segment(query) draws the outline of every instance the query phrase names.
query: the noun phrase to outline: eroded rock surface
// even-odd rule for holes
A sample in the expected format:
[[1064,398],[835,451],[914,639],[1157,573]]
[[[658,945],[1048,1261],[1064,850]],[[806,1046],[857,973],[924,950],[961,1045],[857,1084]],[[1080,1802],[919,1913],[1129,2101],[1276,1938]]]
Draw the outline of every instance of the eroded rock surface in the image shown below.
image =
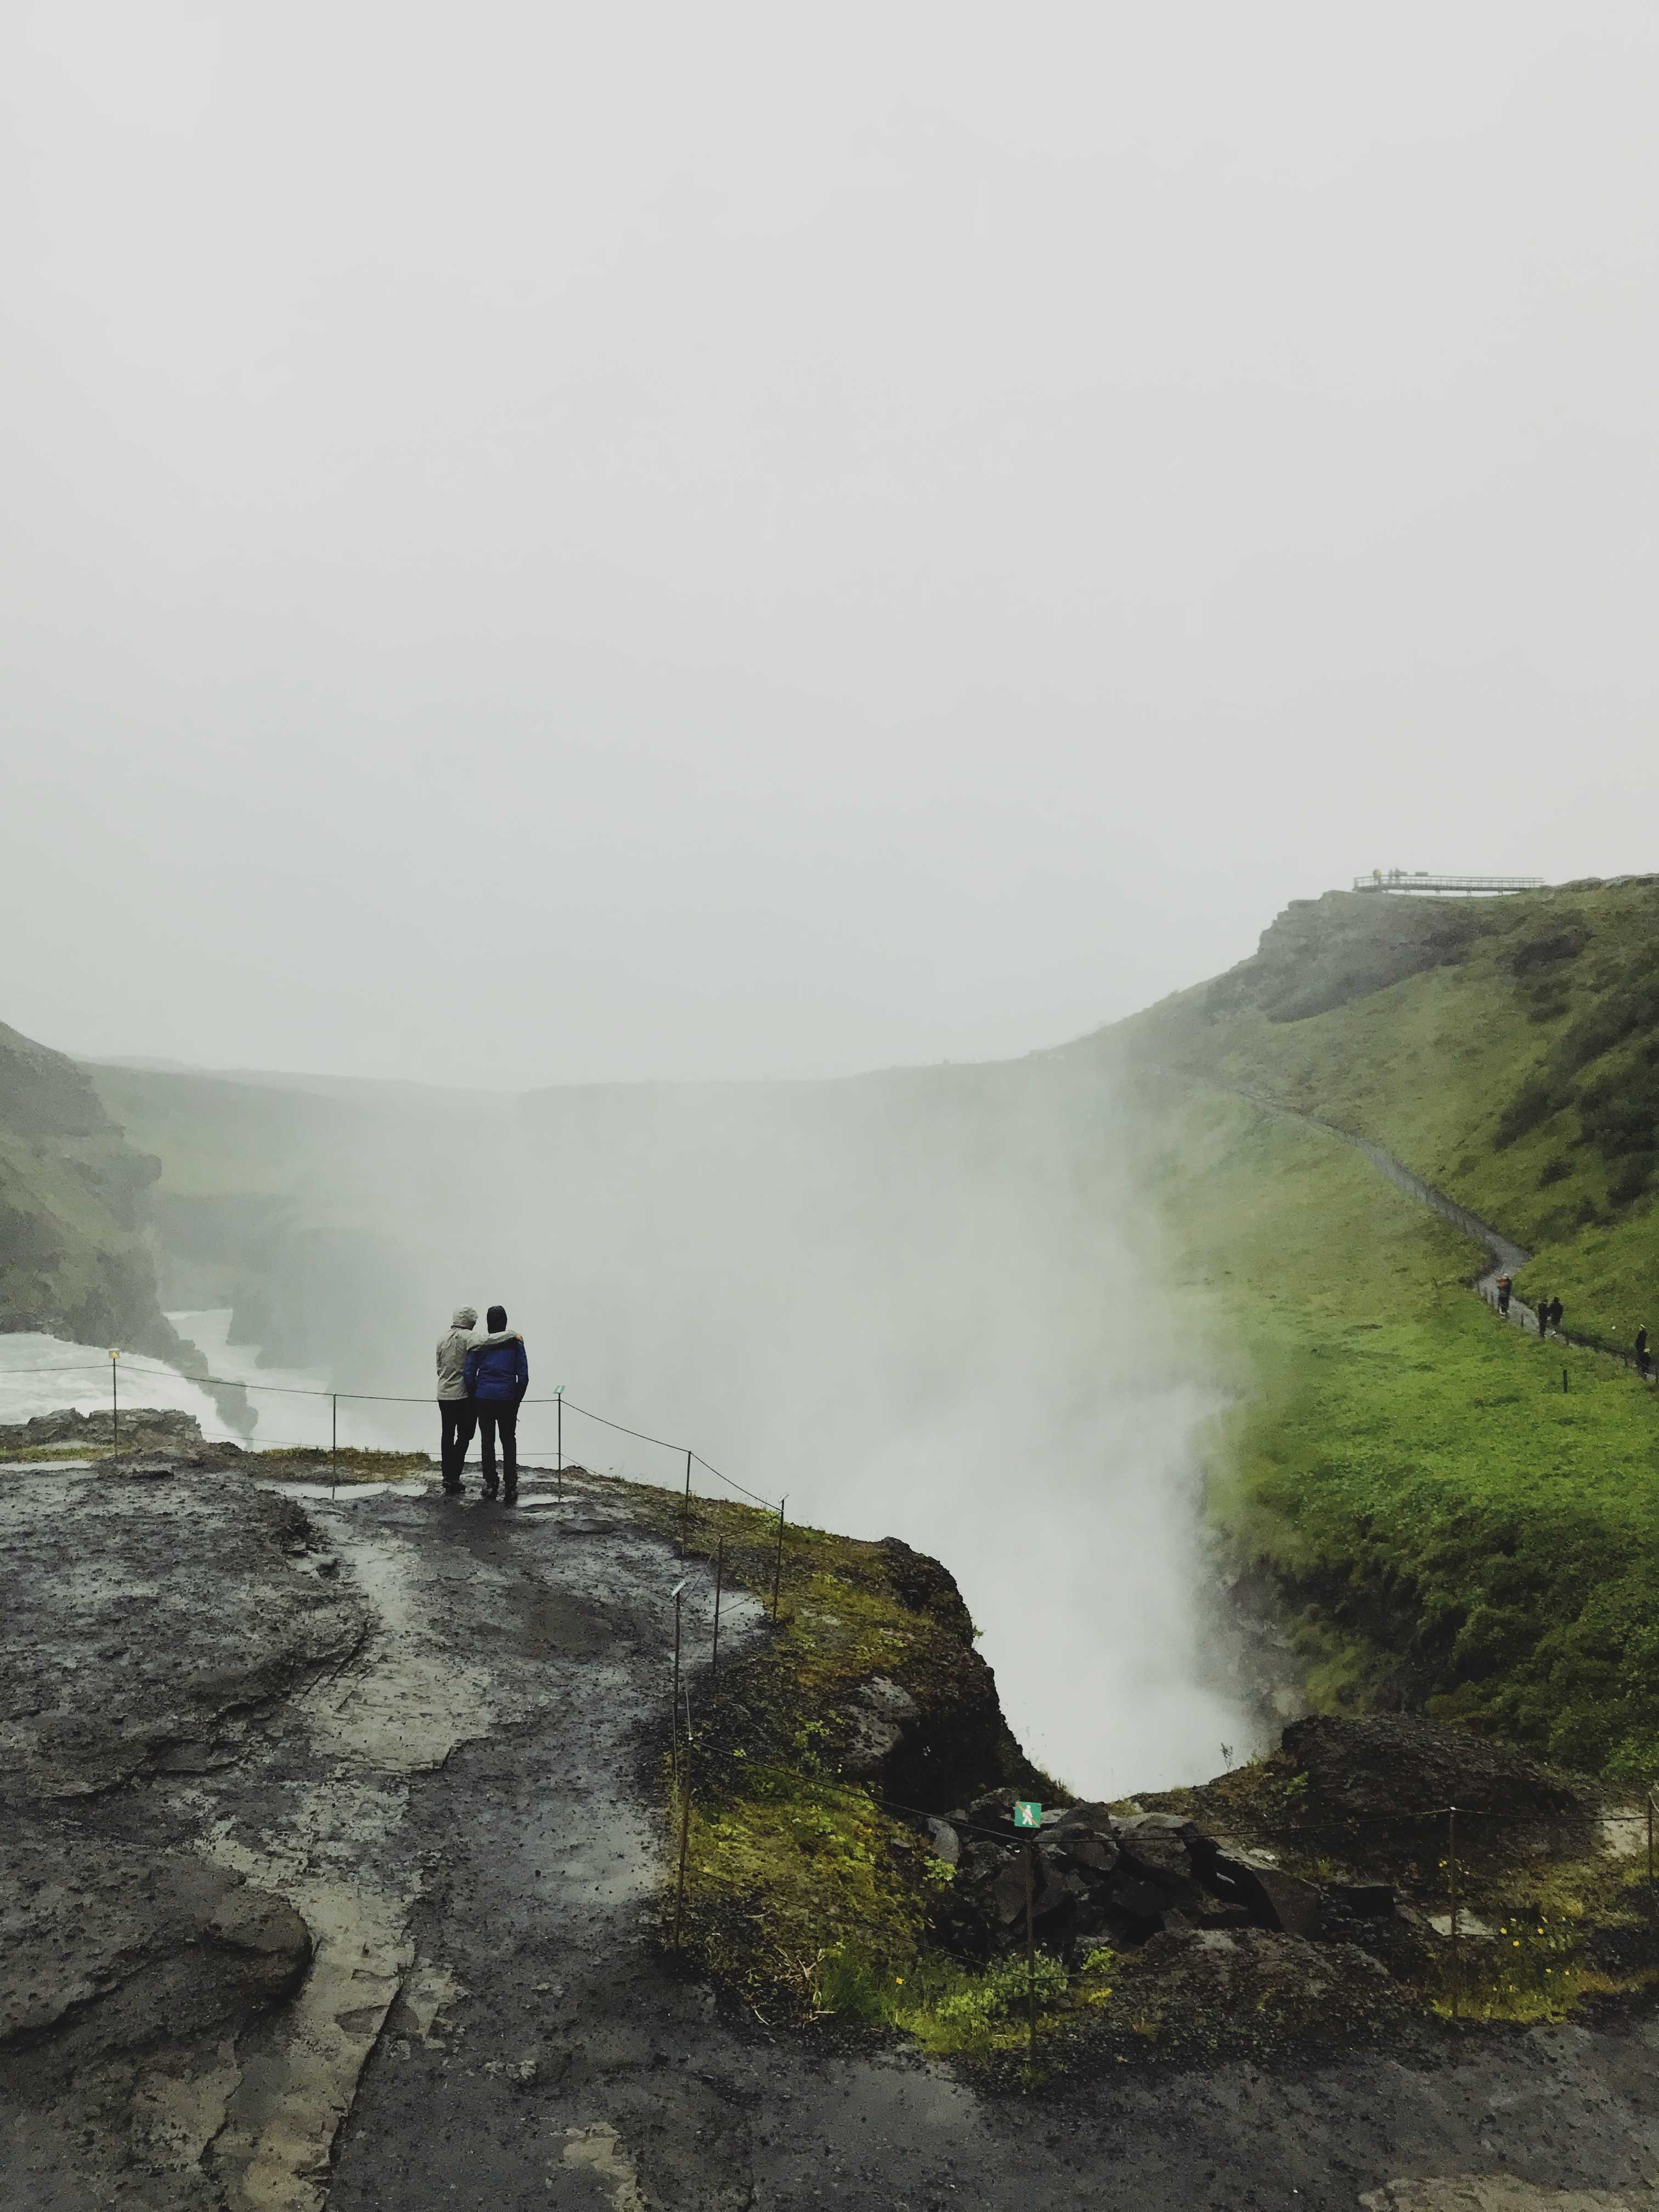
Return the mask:
[[1645,2191],[1635,2195],[1595,2191],[1556,2191],[1511,2178],[1461,2177],[1396,2181],[1378,2191],[1366,2193],[1359,2201],[1365,2212],[1651,2212],[1659,2197]]
[[[1581,2197],[1444,2197],[1445,2212],[1552,2212],[1632,2204],[1659,2160],[1659,2035],[1644,2027],[1540,2031],[1426,2067],[1372,2056],[1272,2076],[1258,2063],[1125,2068],[999,2105],[900,2050],[832,2051],[726,2015],[653,1944],[665,1853],[648,1728],[667,1703],[674,1586],[690,1565],[630,1515],[625,1492],[573,1479],[561,1504],[530,1478],[519,1517],[417,1492],[301,1500],[192,1473],[148,1486],[33,1471],[0,1486],[4,1657],[0,1771],[0,2204],[46,2212],[448,2212],[458,2204],[656,2212],[976,2203],[990,2212],[1077,2212],[1121,2201],[1159,2212],[1354,2206],[1434,2157],[1467,2192],[1523,2154],[1528,2179]],[[1388,1974],[1344,1942],[1249,1925],[1170,1929],[1203,1827],[1176,1810],[1143,1819],[1080,1805],[1043,1832],[1058,1875],[1139,1885],[1150,1917],[1134,1962],[1188,2008],[1378,2012],[1393,2000]],[[694,1703],[712,1593],[694,1570],[684,1614]],[[757,1607],[726,1592],[722,1651],[756,1633]],[[966,1864],[986,1838],[937,1824]],[[1395,2194],[1382,2203],[1441,2212],[1442,2199]],[[951,1594],[918,1559],[917,1584]]]

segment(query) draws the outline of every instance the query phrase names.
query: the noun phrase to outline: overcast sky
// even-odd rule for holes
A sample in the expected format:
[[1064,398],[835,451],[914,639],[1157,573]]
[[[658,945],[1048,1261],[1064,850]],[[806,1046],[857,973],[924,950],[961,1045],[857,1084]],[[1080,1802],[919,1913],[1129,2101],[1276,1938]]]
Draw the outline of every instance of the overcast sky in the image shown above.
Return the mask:
[[9,9],[1,38],[0,702],[6,736],[3,1019],[68,1049],[469,1082],[798,1073],[1010,1054],[1065,1038],[1242,957],[1279,907],[1377,866],[1610,873],[1659,859],[1655,651],[1659,19],[1642,4],[1207,4],[689,6],[49,1]]

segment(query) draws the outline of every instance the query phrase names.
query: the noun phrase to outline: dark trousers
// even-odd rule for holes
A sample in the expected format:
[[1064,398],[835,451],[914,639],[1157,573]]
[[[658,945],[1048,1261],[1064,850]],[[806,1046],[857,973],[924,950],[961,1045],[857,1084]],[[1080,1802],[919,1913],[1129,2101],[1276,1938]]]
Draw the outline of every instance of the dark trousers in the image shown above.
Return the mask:
[[501,1443],[505,1492],[510,1497],[516,1494],[518,1481],[516,1431],[519,1401],[479,1400],[476,1402],[484,1487],[492,1492],[496,1482],[495,1438],[498,1428]]
[[459,1488],[466,1455],[477,1423],[477,1408],[473,1401],[463,1400],[438,1400],[441,1424],[441,1462],[444,1487],[450,1489]]

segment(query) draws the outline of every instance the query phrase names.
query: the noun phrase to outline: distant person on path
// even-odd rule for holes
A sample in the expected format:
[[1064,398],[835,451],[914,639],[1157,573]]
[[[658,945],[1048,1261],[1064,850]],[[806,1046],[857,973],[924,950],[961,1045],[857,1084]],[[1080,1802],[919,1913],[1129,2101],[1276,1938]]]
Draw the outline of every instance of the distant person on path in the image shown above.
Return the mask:
[[1650,1374],[1653,1362],[1649,1349],[1649,1330],[1644,1323],[1638,1328],[1635,1341],[1635,1354],[1638,1372],[1644,1379]]
[[462,1476],[466,1454],[477,1425],[477,1413],[470,1400],[465,1376],[467,1357],[477,1343],[477,1310],[468,1305],[456,1308],[449,1333],[439,1340],[436,1351],[437,1400],[441,1422],[441,1458],[443,1492],[453,1497],[462,1494]]
[[1507,1273],[1499,1275],[1497,1281],[1498,1309],[1501,1316],[1507,1318],[1510,1310],[1512,1285],[1511,1279]]
[[1551,1329],[1559,1332],[1561,1327],[1564,1308],[1558,1294],[1551,1302],[1548,1318]]
[[1547,1293],[1540,1297],[1536,1308],[1536,1318],[1538,1331],[1541,1341],[1547,1334],[1550,1320],[1550,1302]]
[[489,1334],[474,1343],[465,1359],[465,1377],[467,1393],[475,1401],[480,1437],[484,1498],[492,1500],[497,1494],[495,1439],[498,1429],[501,1439],[505,1504],[516,1504],[518,1493],[516,1423],[519,1407],[527,1389],[529,1377],[527,1360],[521,1335],[507,1328],[505,1308],[492,1304],[486,1316]]

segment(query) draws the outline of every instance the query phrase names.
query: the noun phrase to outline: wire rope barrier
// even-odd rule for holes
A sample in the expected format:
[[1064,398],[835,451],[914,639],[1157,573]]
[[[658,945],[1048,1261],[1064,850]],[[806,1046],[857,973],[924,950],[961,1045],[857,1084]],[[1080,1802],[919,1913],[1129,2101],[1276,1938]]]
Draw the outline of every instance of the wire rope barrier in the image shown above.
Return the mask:
[[[342,1404],[431,1407],[435,1401],[434,1395],[333,1390],[194,1373],[158,1364],[144,1364],[112,1352],[104,1363],[65,1362],[27,1367],[0,1368],[0,1382],[9,1376],[82,1375],[111,1373],[112,1406],[118,1423],[118,1374],[186,1383],[195,1387],[308,1399],[331,1407],[332,1417],[331,1438],[304,1441],[258,1437],[252,1449],[338,1452],[337,1410]],[[771,1500],[723,1472],[691,1447],[641,1431],[577,1404],[561,1389],[550,1396],[526,1396],[517,1402],[523,1407],[556,1407],[560,1416],[557,1451],[561,1467],[563,1460],[562,1416],[567,1411],[623,1436],[673,1453],[686,1462],[687,1496],[690,1496],[690,1469],[694,1463],[726,1487],[769,1513],[782,1514],[784,1500]],[[401,1453],[396,1445],[347,1445],[347,1450]]]

